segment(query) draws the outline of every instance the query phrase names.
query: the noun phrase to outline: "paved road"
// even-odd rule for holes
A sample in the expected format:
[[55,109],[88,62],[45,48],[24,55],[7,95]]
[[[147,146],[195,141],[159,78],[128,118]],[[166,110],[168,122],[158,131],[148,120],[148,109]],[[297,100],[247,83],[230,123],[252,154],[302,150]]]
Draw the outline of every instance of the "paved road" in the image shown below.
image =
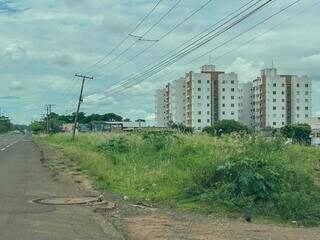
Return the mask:
[[90,208],[79,206],[47,206],[30,203],[32,199],[51,196],[61,196],[80,195],[72,184],[65,184],[54,181],[49,170],[40,164],[40,153],[37,147],[31,141],[31,137],[20,134],[10,134],[12,135],[0,136],[0,239],[7,240],[89,240],[95,240],[110,239],[96,222],[96,217]]

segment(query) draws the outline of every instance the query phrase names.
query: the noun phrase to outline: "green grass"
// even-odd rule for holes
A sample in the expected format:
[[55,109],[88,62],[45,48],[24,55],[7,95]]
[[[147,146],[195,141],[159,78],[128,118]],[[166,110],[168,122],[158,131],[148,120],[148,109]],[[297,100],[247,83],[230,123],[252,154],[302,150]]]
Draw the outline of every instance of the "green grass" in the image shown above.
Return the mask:
[[174,133],[161,133],[147,132],[136,134],[84,134],[79,136],[75,142],[71,141],[69,135],[36,136],[36,141],[41,144],[49,144],[61,148],[66,156],[73,162],[79,170],[86,171],[100,189],[126,195],[133,200],[143,200],[167,206],[189,209],[205,213],[217,213],[222,214],[237,213],[241,214],[245,211],[249,211],[258,216],[286,221],[296,221],[305,225],[318,225],[320,221],[320,197],[319,174],[313,169],[320,157],[320,150],[315,148],[297,145],[288,147],[283,145],[281,140],[270,141],[260,138],[225,136],[221,138],[214,138],[207,135],[186,135]]

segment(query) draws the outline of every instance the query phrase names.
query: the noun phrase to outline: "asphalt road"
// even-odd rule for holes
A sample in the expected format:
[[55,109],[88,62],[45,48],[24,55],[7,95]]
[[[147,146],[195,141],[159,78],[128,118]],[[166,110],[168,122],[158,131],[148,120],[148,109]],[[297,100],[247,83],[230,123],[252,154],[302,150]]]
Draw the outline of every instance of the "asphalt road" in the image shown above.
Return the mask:
[[48,168],[43,167],[40,162],[40,152],[37,146],[31,142],[31,137],[20,134],[9,134],[11,135],[0,136],[0,239],[7,240],[84,240],[92,239],[93,240],[111,239],[101,226],[97,222],[96,216],[90,208],[82,206],[49,206],[32,203],[31,200],[44,197],[57,196],[79,196],[79,192],[72,185],[54,181]]

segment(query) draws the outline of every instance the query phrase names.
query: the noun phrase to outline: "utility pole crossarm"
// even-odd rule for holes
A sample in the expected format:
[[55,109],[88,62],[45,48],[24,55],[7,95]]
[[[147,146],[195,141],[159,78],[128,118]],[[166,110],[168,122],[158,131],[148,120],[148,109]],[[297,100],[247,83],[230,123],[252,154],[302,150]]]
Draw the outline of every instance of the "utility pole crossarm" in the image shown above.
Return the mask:
[[72,140],[76,139],[75,138],[76,129],[78,124],[79,113],[82,100],[83,91],[86,78],[87,79],[91,80],[94,78],[92,77],[80,74],[75,74],[76,77],[81,78],[82,78],[82,82],[81,87],[80,94],[77,107],[75,118],[74,127],[73,126]]

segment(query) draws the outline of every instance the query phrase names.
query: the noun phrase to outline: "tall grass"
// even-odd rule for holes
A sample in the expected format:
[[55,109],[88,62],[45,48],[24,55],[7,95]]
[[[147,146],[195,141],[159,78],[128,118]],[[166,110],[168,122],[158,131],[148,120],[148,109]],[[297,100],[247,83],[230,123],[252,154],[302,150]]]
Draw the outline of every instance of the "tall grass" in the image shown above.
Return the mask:
[[66,156],[73,160],[81,170],[86,170],[94,180],[97,186],[104,190],[109,190],[127,195],[132,199],[143,200],[174,206],[187,206],[205,211],[222,210],[241,212],[249,210],[254,214],[286,220],[298,221],[303,224],[315,225],[320,223],[320,198],[319,175],[314,169],[315,164],[320,158],[320,149],[295,145],[289,147],[284,145],[281,139],[272,141],[261,138],[230,136],[215,138],[205,135],[188,135],[165,132],[146,132],[134,134],[88,134],[80,135],[76,142],[71,142],[70,137],[62,134],[37,138],[37,142],[54,145],[62,148]]

